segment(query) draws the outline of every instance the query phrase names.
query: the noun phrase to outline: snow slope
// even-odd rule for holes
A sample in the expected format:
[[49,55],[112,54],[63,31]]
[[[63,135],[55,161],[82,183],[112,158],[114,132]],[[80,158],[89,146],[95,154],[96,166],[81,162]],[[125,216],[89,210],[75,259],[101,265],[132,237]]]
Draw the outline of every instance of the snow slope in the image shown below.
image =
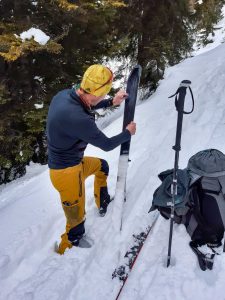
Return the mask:
[[[1,188],[0,207],[0,300],[7,300],[96,300],[113,300],[120,286],[117,279],[111,280],[112,272],[123,260],[123,256],[132,241],[132,234],[139,232],[152,222],[154,215],[146,213],[151,205],[152,194],[159,183],[156,175],[165,169],[173,167],[174,155],[172,148],[175,140],[176,120],[177,115],[172,101],[167,97],[175,92],[181,80],[188,79],[192,81],[192,87],[196,102],[196,108],[193,114],[184,117],[182,149],[180,156],[180,167],[185,167],[189,157],[198,151],[208,148],[216,148],[225,153],[225,105],[224,101],[225,89],[225,44],[210,51],[184,61],[180,64],[168,69],[156,93],[149,100],[138,105],[135,120],[137,124],[137,133],[132,140],[129,171],[127,183],[127,201],[124,208],[122,235],[118,236],[112,229],[113,202],[104,218],[99,217],[93,201],[93,177],[86,181],[86,208],[87,214],[86,233],[95,242],[91,249],[73,248],[62,257],[53,252],[54,241],[59,238],[64,229],[65,222],[58,195],[51,185],[46,167],[32,166],[26,176]],[[175,226],[172,252],[176,260],[175,266],[166,269],[163,263],[167,250],[169,223],[160,218],[157,222],[151,237],[146,243],[120,298],[124,300],[150,299],[165,300],[206,300],[214,298],[221,300],[225,299],[224,292],[225,270],[225,254],[217,257],[214,270],[210,272],[200,272],[195,256],[188,247],[189,238],[183,226]],[[107,153],[89,145],[85,155],[99,156],[106,159],[110,164],[109,191],[113,195],[116,181],[119,148]],[[122,129],[122,121],[121,116],[103,131],[109,136],[116,134]],[[187,110],[190,106],[191,98],[187,97]]]

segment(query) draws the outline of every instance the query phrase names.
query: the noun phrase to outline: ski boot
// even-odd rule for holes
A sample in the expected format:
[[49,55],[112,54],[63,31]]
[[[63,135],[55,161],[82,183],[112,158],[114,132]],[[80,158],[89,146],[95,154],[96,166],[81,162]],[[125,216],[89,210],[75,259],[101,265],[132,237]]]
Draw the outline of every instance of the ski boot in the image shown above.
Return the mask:
[[72,246],[83,248],[89,248],[93,245],[92,244],[90,240],[89,241],[85,234],[84,222],[81,223],[75,227],[71,229],[68,233],[68,239],[70,242]]
[[83,248],[91,248],[92,246],[92,241],[86,237],[85,233],[84,235],[80,236],[79,236],[74,240],[70,243],[73,245],[73,246]]
[[113,199],[111,199],[109,194],[108,193],[107,187],[102,187],[100,191],[100,202],[99,215],[102,217],[104,217],[107,211],[107,208],[109,204]]

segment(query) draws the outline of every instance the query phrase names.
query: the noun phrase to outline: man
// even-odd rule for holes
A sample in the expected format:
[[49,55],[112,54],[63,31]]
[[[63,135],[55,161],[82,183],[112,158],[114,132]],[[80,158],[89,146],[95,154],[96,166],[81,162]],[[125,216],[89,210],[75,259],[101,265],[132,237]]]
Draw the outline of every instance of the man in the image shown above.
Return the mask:
[[85,220],[85,189],[84,182],[87,177],[95,174],[94,189],[95,202],[102,217],[106,213],[110,198],[107,188],[107,178],[109,170],[108,163],[103,159],[92,157],[84,157],[84,151],[88,143],[107,151],[112,150],[121,144],[129,140],[131,135],[135,134],[136,130],[136,125],[133,121],[127,126],[126,130],[119,134],[110,138],[106,137],[97,127],[92,109],[96,109],[120,105],[124,99],[128,96],[125,91],[121,90],[110,100],[103,100],[110,90],[112,85],[113,75],[110,69],[101,65],[92,65],[86,70],[79,88],[75,89],[74,88],[61,91],[53,98],[49,108],[47,123],[48,157],[48,163],[50,170],[50,177],[53,185],[59,192],[63,208],[67,221],[65,233],[61,237],[61,242],[57,250],[58,254],[64,254],[65,250],[75,246],[81,246],[83,236],[85,232],[84,224]]

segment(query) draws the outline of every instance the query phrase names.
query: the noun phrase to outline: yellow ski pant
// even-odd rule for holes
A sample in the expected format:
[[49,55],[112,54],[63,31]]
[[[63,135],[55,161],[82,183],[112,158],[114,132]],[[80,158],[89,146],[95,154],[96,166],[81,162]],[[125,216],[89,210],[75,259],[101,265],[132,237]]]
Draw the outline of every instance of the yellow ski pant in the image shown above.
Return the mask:
[[85,186],[84,184],[85,180],[88,176],[95,175],[94,186],[94,191],[95,201],[98,208],[100,208],[100,193],[101,187],[107,187],[107,179],[109,168],[107,163],[105,160],[93,157],[84,157],[82,161],[79,165],[74,166],[63,169],[50,169],[50,178],[53,185],[59,193],[61,199],[62,205],[66,218],[66,229],[65,233],[61,237],[61,242],[59,246],[58,253],[63,254],[67,248],[71,248],[72,245],[68,237],[68,233],[70,236],[74,229],[79,231],[79,223],[84,231],[84,226],[81,226],[85,219]]

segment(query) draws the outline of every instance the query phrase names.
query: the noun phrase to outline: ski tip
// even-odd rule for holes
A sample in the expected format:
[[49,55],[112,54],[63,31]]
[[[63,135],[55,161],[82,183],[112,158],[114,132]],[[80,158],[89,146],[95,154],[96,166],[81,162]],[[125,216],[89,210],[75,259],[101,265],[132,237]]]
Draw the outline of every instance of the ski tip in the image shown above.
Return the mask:
[[140,76],[141,76],[142,70],[142,69],[141,65],[137,64],[134,68],[134,69],[138,69],[139,75]]
[[[132,78],[135,78],[135,82],[137,85],[137,90],[138,88],[138,87],[140,80],[142,69],[143,68],[139,65],[135,65],[137,66],[133,67],[129,75],[127,82],[127,87],[128,89],[128,83],[134,79]],[[127,103],[129,98],[129,97],[127,97],[126,100]],[[127,89],[128,94],[129,94],[128,90]]]

